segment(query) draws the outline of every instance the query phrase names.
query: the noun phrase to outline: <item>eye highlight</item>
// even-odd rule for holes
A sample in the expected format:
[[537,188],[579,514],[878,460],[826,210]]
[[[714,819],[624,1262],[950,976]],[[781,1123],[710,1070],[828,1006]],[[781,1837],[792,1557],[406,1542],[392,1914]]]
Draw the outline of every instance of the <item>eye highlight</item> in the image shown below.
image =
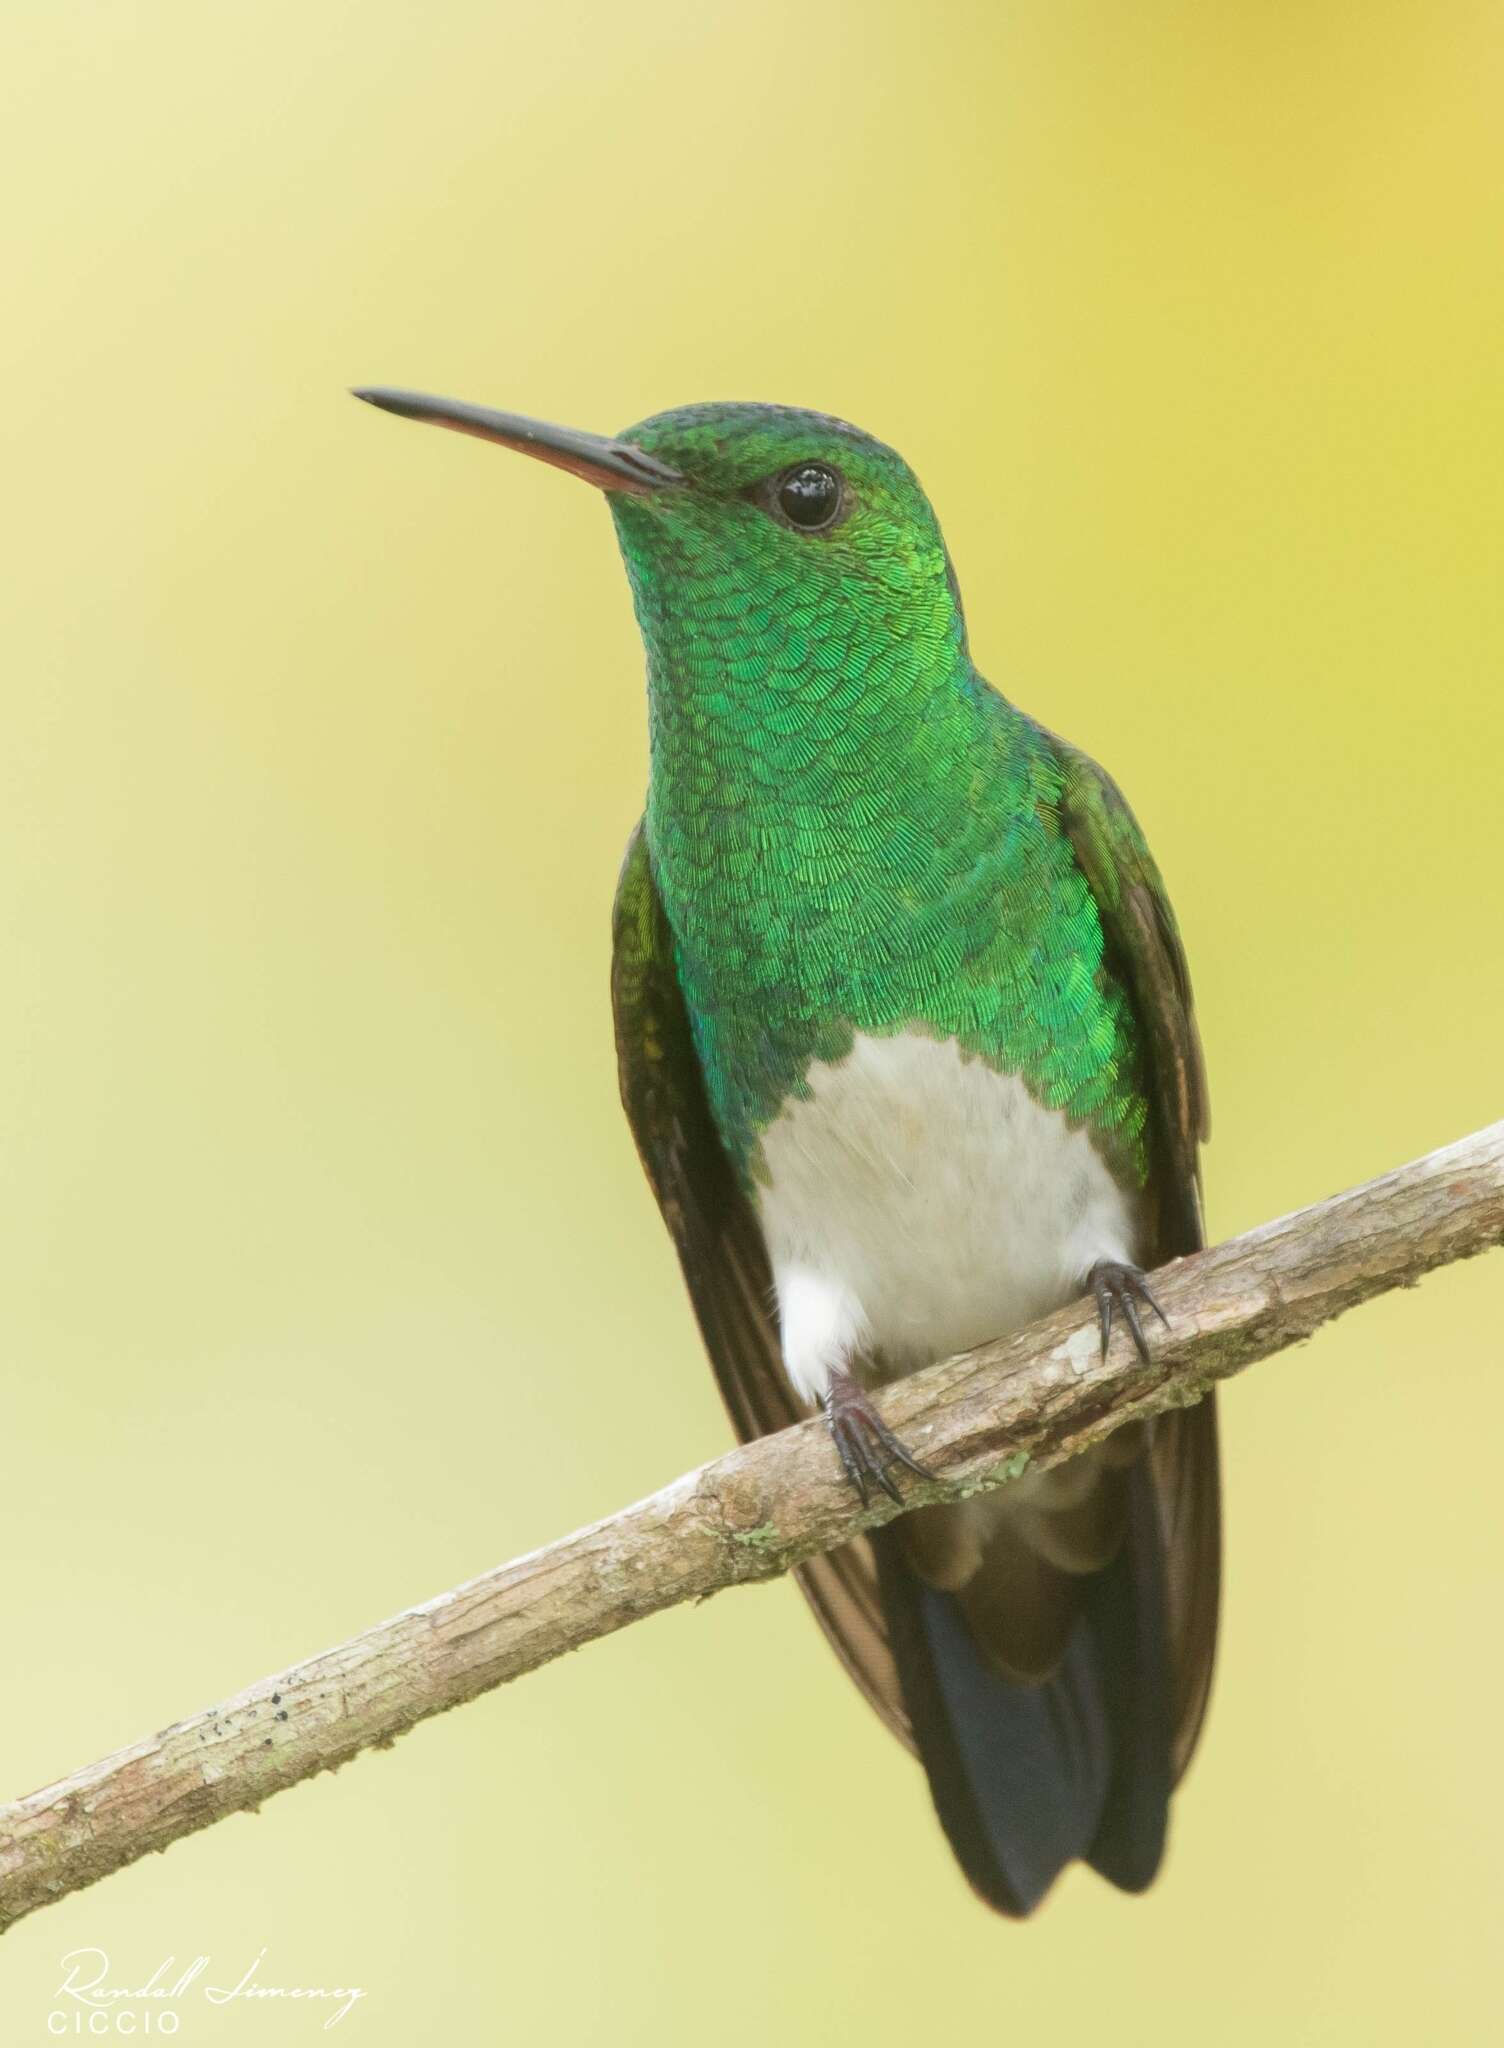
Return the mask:
[[828,465],[820,462],[804,462],[790,469],[774,480],[769,495],[778,513],[785,522],[803,532],[816,532],[833,526],[843,509],[846,491],[840,474]]

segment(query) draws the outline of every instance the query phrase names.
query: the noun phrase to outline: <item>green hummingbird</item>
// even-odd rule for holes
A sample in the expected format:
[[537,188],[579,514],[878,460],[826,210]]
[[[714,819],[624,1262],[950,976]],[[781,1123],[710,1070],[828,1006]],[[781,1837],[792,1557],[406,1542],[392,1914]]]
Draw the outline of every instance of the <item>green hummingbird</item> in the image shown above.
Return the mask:
[[[735,1428],[747,1440],[823,1407],[839,1459],[861,1495],[925,1468],[879,1419],[875,1387],[1093,1294],[1105,1353],[1115,1322],[1147,1358],[1145,1269],[1202,1245],[1198,1147],[1208,1132],[1205,1083],[1182,941],[1139,825],[1111,778],[989,686],[971,662],[957,580],[929,500],[899,454],[840,419],[764,403],[698,404],[657,415],[612,440],[456,402],[376,388],[356,395],[390,411],[482,437],[572,472],[606,492],[646,647],[651,768],[644,816],[628,847],[615,901],[612,991],[622,1097]],[[956,1505],[927,1505],[799,1570],[803,1590],[847,1669],[887,1723],[922,1760],[940,1819],[968,1880],[1000,1912],[1026,1915],[1074,1858],[1131,1892],[1147,1886],[1161,1861],[1170,1795],[1196,1744],[1209,1686],[1218,1611],[1220,1520],[1215,1411],[1211,1400],[1119,1432],[1060,1468]]]

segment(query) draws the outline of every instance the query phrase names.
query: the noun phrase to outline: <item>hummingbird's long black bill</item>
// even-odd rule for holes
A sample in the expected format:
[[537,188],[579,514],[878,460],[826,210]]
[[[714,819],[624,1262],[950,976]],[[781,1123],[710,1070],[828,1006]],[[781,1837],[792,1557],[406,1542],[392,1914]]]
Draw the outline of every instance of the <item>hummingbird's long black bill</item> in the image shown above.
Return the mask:
[[682,474],[629,444],[513,414],[399,389],[369,387],[355,389],[352,395],[379,408],[406,418],[439,425],[493,442],[562,469],[605,490],[643,495],[684,484]]

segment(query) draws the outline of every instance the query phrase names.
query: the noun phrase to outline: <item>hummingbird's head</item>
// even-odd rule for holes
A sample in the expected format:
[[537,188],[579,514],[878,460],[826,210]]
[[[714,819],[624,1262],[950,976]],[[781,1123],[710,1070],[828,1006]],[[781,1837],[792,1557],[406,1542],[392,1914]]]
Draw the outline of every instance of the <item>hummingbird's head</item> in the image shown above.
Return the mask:
[[659,415],[625,431],[620,442],[673,469],[682,481],[672,488],[611,495],[611,505],[651,661],[660,669],[682,635],[717,636],[744,687],[755,687],[759,672],[774,684],[791,659],[829,667],[871,658],[900,638],[915,656],[963,639],[959,600],[938,522],[914,474],[897,452],[843,421],[801,409],[749,403],[692,405]]
[[666,412],[627,430],[621,441],[675,470],[683,482],[671,489],[611,496],[612,509],[646,632],[654,619],[719,617],[731,628],[744,612],[778,607],[784,622],[842,632],[960,628],[959,608],[943,540],[930,504],[910,468],[895,451],[842,420],[800,409],[757,404],[702,404]]
[[701,403],[656,415],[610,439],[457,403],[388,390],[362,390],[356,395],[389,410],[493,440],[591,481],[608,494],[653,671],[663,678],[690,667],[721,671],[742,691],[806,668],[881,668],[893,654],[910,676],[965,648],[959,595],[936,518],[915,476],[897,452],[842,420],[796,408],[750,403]]

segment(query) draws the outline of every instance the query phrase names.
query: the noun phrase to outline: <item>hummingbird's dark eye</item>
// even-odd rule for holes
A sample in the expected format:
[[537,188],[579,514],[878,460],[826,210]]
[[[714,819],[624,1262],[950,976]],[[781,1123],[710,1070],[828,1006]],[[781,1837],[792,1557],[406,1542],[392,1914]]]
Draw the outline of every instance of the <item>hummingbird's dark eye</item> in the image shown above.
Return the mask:
[[841,476],[828,465],[813,462],[799,465],[783,474],[777,481],[774,494],[779,512],[791,525],[809,533],[832,525],[841,509],[844,494]]

